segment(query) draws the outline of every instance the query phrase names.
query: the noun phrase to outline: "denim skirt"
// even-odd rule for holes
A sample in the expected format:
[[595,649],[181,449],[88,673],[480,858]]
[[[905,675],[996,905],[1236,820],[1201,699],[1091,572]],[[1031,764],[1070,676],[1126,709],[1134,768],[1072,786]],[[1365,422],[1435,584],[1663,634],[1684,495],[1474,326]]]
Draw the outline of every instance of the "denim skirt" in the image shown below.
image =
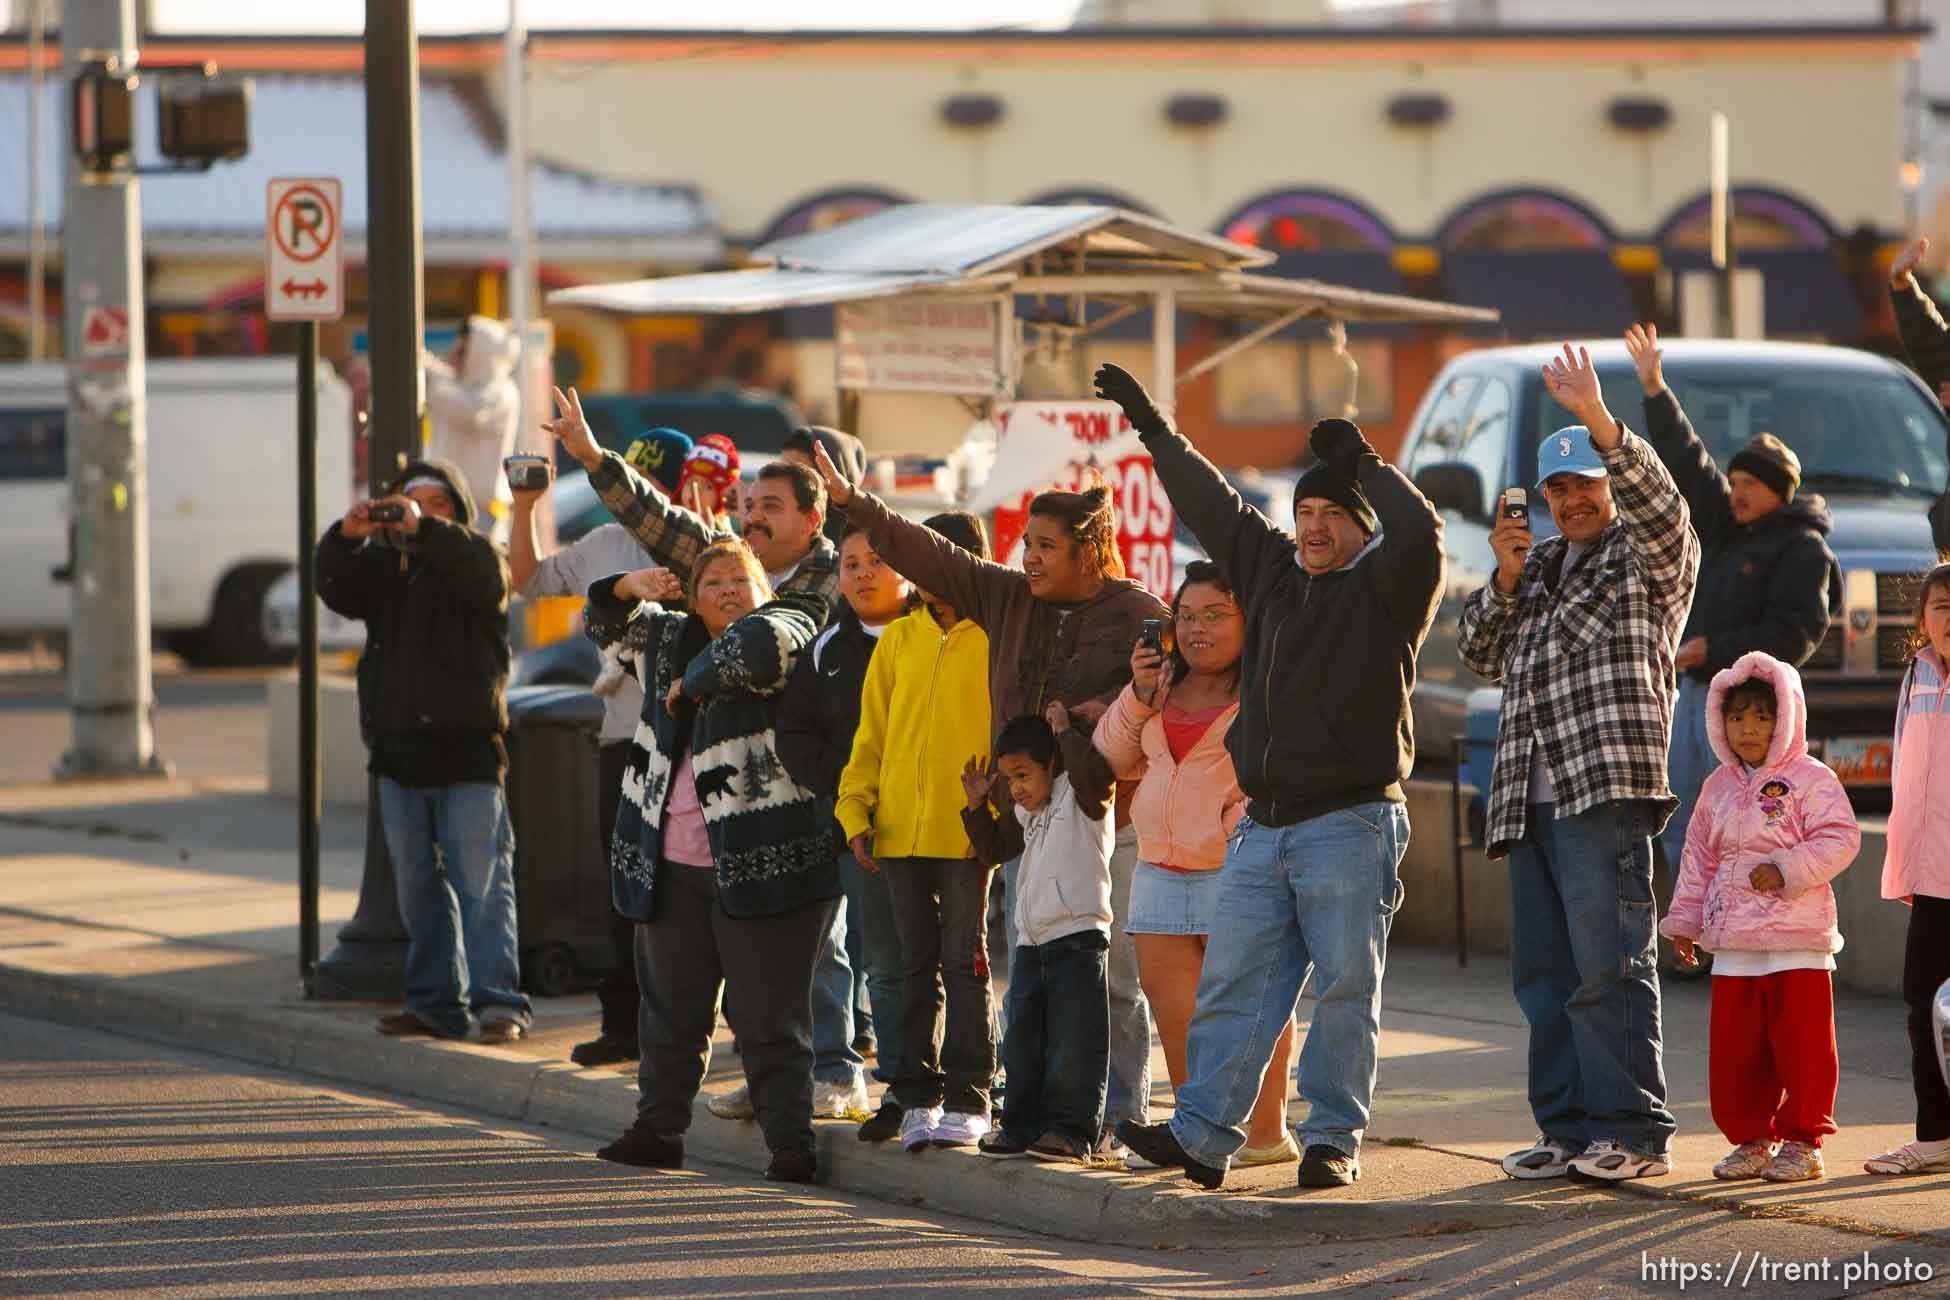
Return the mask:
[[1130,934],[1203,935],[1208,933],[1219,894],[1220,869],[1181,873],[1140,861],[1136,866],[1130,896],[1129,917],[1123,929]]

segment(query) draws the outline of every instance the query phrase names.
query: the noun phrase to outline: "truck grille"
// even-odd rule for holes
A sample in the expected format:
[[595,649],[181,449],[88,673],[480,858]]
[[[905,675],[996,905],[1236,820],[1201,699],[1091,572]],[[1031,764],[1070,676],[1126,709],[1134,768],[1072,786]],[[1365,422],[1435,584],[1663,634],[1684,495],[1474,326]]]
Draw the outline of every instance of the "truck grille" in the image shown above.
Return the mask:
[[1909,573],[1878,573],[1876,577],[1877,611],[1880,617],[1898,616],[1913,619],[1918,611],[1921,575]]
[[1844,631],[1839,618],[1829,628],[1825,636],[1802,667],[1803,672],[1839,671],[1842,667],[1844,638]]
[[1886,671],[1900,671],[1906,667],[1911,657],[1915,629],[1910,625],[1893,625],[1880,627],[1877,634],[1877,667]]

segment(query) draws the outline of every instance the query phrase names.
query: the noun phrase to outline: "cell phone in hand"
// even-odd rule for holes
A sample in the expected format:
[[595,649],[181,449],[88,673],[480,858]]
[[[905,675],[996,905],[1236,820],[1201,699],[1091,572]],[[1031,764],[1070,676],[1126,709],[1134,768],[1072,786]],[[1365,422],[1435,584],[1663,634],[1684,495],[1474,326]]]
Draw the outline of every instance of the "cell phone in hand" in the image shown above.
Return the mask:
[[529,454],[518,454],[504,460],[504,469],[511,489],[518,491],[541,491],[547,489],[550,483],[550,464],[547,457]]
[[1158,619],[1146,619],[1141,622],[1139,641],[1140,645],[1154,650],[1162,655],[1165,650],[1166,621]]
[[1500,500],[1499,513],[1501,518],[1527,523],[1529,514],[1526,489],[1519,487],[1512,487],[1505,490]]
[[397,502],[381,502],[371,505],[368,511],[368,519],[375,524],[394,524],[403,522],[405,515],[405,506]]

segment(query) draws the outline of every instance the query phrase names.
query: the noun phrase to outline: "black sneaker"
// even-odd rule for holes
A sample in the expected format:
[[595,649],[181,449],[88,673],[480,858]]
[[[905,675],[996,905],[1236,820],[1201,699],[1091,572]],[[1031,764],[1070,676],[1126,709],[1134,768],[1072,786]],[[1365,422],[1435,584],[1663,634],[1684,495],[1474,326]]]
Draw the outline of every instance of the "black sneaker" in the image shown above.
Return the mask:
[[1118,1123],[1114,1135],[1132,1152],[1160,1168],[1183,1168],[1186,1178],[1209,1190],[1217,1190],[1224,1181],[1226,1171],[1196,1160],[1185,1151],[1171,1130],[1168,1122],[1146,1125],[1126,1120]]
[[859,1140],[865,1142],[879,1142],[890,1141],[899,1136],[904,1109],[890,1097],[883,1099],[876,1114],[860,1126],[857,1135]]
[[682,1138],[631,1128],[617,1139],[598,1151],[598,1157],[609,1162],[646,1168],[679,1169],[683,1168],[684,1146]]
[[1078,1138],[1052,1131],[1043,1135],[1028,1147],[1028,1155],[1036,1159],[1056,1162],[1082,1160],[1092,1155],[1092,1147]]
[[570,1058],[573,1063],[591,1067],[615,1063],[638,1061],[640,1055],[638,1038],[634,1035],[627,1036],[604,1032],[592,1040],[578,1044],[571,1051]]
[[816,1155],[812,1149],[800,1147],[790,1147],[774,1151],[764,1175],[768,1180],[801,1183],[811,1183],[816,1181],[818,1170]]
[[998,1159],[1019,1158],[1028,1154],[1030,1144],[999,1129],[993,1129],[978,1140],[977,1149],[981,1155]]
[[1361,1173],[1358,1156],[1349,1155],[1328,1144],[1316,1143],[1307,1146],[1297,1172],[1297,1187],[1305,1189],[1322,1189],[1348,1186],[1359,1180]]

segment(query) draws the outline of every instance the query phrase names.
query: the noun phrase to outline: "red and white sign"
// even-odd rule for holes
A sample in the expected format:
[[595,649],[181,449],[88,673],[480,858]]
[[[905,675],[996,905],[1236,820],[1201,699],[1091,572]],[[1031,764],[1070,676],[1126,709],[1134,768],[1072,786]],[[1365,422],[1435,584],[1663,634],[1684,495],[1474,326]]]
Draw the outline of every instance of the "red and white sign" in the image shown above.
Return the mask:
[[[1120,409],[1112,403],[1095,401],[1030,401],[998,404],[996,416],[1000,445],[1005,448],[1011,438],[1031,438],[1042,446],[1053,440],[1072,448],[1072,459],[1040,487],[1023,493],[1017,503],[997,507],[994,513],[994,553],[1007,564],[1019,563],[1018,548],[1027,523],[1029,502],[1038,490],[1079,488],[1087,482],[1092,458],[1114,493],[1119,547],[1128,575],[1165,601],[1170,599],[1174,574],[1172,558],[1173,510],[1148,454],[1136,448],[1134,431]],[[1122,453],[1110,458],[1097,454],[1107,448]]]
[[92,306],[87,309],[82,319],[80,349],[85,359],[100,359],[126,356],[130,352],[129,317],[125,306]]
[[266,315],[273,320],[337,320],[344,312],[344,289],[341,188],[337,178],[274,178],[267,184],[267,217],[265,291]]

